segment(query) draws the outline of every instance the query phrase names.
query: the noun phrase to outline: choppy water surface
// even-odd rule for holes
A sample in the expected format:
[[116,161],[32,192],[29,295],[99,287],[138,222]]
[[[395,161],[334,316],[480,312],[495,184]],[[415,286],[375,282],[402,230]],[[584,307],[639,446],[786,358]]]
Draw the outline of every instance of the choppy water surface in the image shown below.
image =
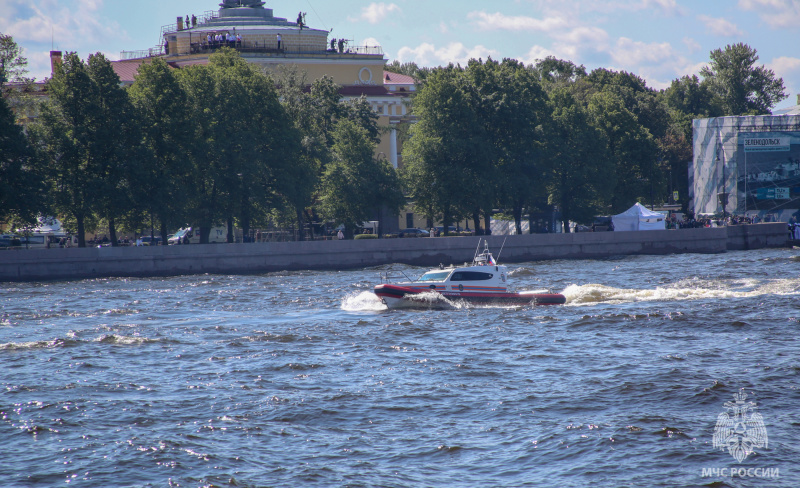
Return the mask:
[[[800,486],[800,331],[800,259],[796,250],[769,250],[706,256],[629,257],[594,261],[553,261],[510,265],[517,290],[550,288],[568,295],[564,307],[474,308],[446,302],[415,310],[387,311],[370,292],[382,270],[418,275],[424,270],[400,265],[343,272],[290,272],[255,276],[191,276],[162,279],[116,279],[30,284],[0,284],[0,483],[4,486],[281,486]],[[717,418],[742,387],[763,418],[769,442],[739,463],[728,453],[711,445]],[[715,468],[726,476],[704,473]]]

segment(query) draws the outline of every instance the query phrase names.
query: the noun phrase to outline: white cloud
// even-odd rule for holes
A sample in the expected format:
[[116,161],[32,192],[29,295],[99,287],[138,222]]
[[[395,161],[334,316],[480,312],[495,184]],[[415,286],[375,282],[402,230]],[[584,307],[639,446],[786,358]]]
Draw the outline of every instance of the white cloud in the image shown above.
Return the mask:
[[416,47],[403,47],[398,51],[397,58],[400,62],[414,62],[422,66],[435,66],[444,65],[451,63],[465,65],[471,59],[484,59],[491,57],[497,59],[501,57],[499,52],[480,45],[469,48],[459,42],[455,42],[439,48],[430,43],[423,43]]
[[686,46],[690,54],[692,54],[702,49],[702,46],[695,40],[692,38],[686,37],[682,39],[685,46]]
[[662,64],[676,57],[675,53],[672,47],[669,43],[646,43],[638,41],[634,41],[628,38],[622,37],[617,42],[615,47],[611,50],[610,54],[613,60],[620,65],[631,66],[637,66],[643,64]]
[[683,15],[683,9],[678,5],[676,0],[642,0],[642,4],[643,8],[648,9],[657,8],[655,9],[661,10],[664,14],[672,16],[678,16]]
[[800,58],[788,57],[783,56],[773,59],[770,63],[766,64],[767,68],[773,70],[775,74],[783,79],[786,90],[790,97],[780,105],[792,106],[799,103],[795,95],[800,94],[800,85],[794,81],[800,79]]
[[359,17],[355,18],[348,18],[352,21],[364,20],[372,24],[377,24],[381,22],[393,13],[400,13],[401,11],[400,7],[393,3],[387,4],[382,2],[380,3],[372,3],[366,7],[363,8]]
[[609,36],[607,32],[599,27],[581,26],[565,32],[556,32],[551,35],[561,42],[576,45],[582,45],[593,46],[595,49],[602,50],[607,44]]
[[[52,46],[57,50],[80,52],[84,59],[88,54],[98,52],[102,46],[107,46],[109,39],[125,41],[130,40],[130,36],[117,22],[104,17],[102,13],[104,0],[42,0],[34,2],[22,0],[0,0],[0,32],[11,35],[17,43],[26,47],[25,54],[28,58],[30,75],[40,79],[50,76],[50,64],[49,51]],[[118,54],[103,53],[110,59],[116,59]]]
[[679,5],[677,0],[594,0],[590,1],[582,0],[528,0],[539,8],[557,12],[569,12],[570,17],[576,17],[585,12],[599,12],[605,14],[612,14],[616,12],[637,12],[645,10],[654,10],[663,15],[672,16],[685,16],[685,9]]
[[785,79],[788,78],[794,78],[800,75],[800,58],[782,56],[774,59],[770,63],[766,63],[766,67],[774,71],[779,76]]
[[545,59],[549,56],[553,56],[557,58],[561,59],[560,55],[554,51],[537,45],[532,47],[525,56],[520,59],[520,61],[527,65],[531,65],[536,63],[537,61]]
[[48,43],[52,40],[76,50],[88,45],[101,45],[110,37],[128,39],[127,35],[118,23],[101,17],[99,12],[104,0],[80,0],[76,2],[65,0],[50,0],[45,9],[40,2],[27,2],[20,0],[4,0],[3,14],[0,18],[0,31],[12,35],[17,41]]
[[376,38],[370,37],[362,40],[361,45],[364,46],[381,46],[381,43]]
[[740,36],[744,34],[735,24],[723,18],[715,18],[705,15],[701,15],[697,18],[703,22],[708,29],[715,35],[727,37]]
[[756,11],[761,19],[771,27],[776,28],[782,28],[797,29],[798,24],[800,24],[800,3],[796,0],[739,0],[739,7],[744,10],[749,11]]
[[478,28],[485,30],[537,31],[550,32],[559,29],[565,29],[569,26],[567,22],[564,18],[556,17],[552,17],[541,19],[525,16],[508,16],[501,13],[490,13],[474,11],[469,13],[467,17],[475,22]]

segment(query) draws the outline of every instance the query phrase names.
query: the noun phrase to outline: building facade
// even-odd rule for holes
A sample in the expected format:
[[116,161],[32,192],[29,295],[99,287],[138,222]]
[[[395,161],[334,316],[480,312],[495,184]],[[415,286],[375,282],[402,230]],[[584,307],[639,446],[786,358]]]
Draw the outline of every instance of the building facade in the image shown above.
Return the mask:
[[693,120],[693,162],[690,166],[690,187],[693,191],[694,210],[697,215],[710,214],[745,215],[762,219],[788,222],[794,219],[800,219],[800,114],[720,117]]
[[155,57],[161,57],[171,66],[177,69],[198,64],[206,64],[210,55],[223,47],[234,48],[247,61],[270,71],[283,67],[291,67],[304,72],[309,83],[324,76],[329,76],[341,87],[340,92],[344,98],[366,97],[379,116],[379,124],[388,129],[375,152],[385,158],[396,168],[402,165],[400,155],[401,149],[396,128],[397,124],[408,119],[408,99],[415,90],[415,80],[410,77],[384,71],[386,59],[380,46],[355,46],[351,40],[331,38],[330,32],[310,27],[305,23],[305,14],[299,13],[295,21],[275,16],[273,10],[265,7],[263,1],[225,0],[217,11],[207,11],[202,14],[177,18],[175,23],[162,27],[159,46],[145,51],[122,52],[120,61],[112,63],[123,84],[132,84],[139,66]]

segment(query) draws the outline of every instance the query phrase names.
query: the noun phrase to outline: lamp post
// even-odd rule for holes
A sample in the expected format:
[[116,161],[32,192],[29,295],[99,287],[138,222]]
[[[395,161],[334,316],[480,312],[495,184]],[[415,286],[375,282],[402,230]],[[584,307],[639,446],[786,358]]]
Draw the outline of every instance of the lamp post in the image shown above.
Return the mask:
[[[727,216],[726,208],[728,203],[728,194],[726,191],[726,173],[725,169],[724,148],[720,144],[717,154],[716,161],[719,166],[720,162],[722,166],[722,191],[717,193],[718,200],[722,207],[723,211],[723,220],[726,220]],[[722,157],[720,160],[720,149],[722,153]]]

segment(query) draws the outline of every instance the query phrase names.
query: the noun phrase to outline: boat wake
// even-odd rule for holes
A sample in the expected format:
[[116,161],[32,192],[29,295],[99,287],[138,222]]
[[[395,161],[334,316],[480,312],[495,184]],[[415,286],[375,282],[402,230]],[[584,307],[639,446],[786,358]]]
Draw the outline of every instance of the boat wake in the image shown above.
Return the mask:
[[623,303],[653,301],[673,301],[756,297],[766,295],[800,295],[800,279],[785,279],[766,282],[760,282],[756,280],[718,281],[695,282],[689,279],[671,286],[659,287],[652,289],[632,289],[616,288],[598,284],[570,285],[562,293],[567,297],[567,305],[577,306],[601,303]]
[[[432,291],[408,296],[397,305],[392,308],[396,309],[417,310],[454,310],[459,309],[510,308],[520,308],[520,305],[491,304],[478,304],[456,299],[449,299],[438,293]],[[354,293],[343,298],[341,305],[342,310],[353,312],[379,312],[388,310],[388,308],[373,292],[364,292]]]
[[366,291],[351,294],[344,297],[341,304],[341,309],[346,311],[357,312],[376,312],[388,310],[386,306],[374,293]]
[[[408,297],[404,300],[395,308],[412,309],[435,309],[442,310],[462,308],[466,305],[459,302],[454,302],[449,300],[437,292],[425,292]],[[381,300],[378,296],[371,292],[364,291],[346,296],[342,301],[341,308],[346,311],[358,312],[371,311],[375,312],[388,310],[388,308]]]

